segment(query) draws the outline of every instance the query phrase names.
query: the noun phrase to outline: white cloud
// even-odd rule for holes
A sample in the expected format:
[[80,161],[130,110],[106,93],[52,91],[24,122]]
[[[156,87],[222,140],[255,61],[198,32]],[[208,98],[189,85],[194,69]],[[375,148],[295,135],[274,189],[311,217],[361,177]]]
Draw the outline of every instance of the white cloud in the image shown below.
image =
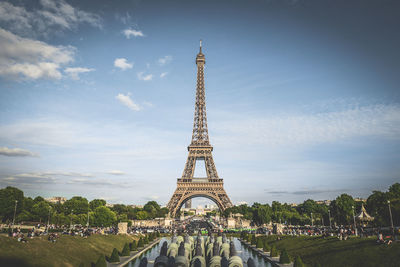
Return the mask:
[[127,39],[129,39],[133,36],[134,37],[143,37],[145,36],[142,31],[137,30],[129,28],[123,31],[123,33]]
[[116,58],[114,62],[114,66],[119,68],[123,70],[129,69],[133,67],[133,63],[130,63],[126,60],[128,59],[122,58]]
[[152,74],[144,75],[144,72],[139,72],[137,75],[139,80],[148,81],[152,80],[153,76]]
[[95,70],[96,69],[91,68],[75,67],[73,68],[67,68],[63,71],[66,73],[73,79],[75,80],[79,80],[79,74],[84,73],[91,72]]
[[137,104],[131,99],[130,94],[125,95],[120,93],[120,94],[117,95],[116,98],[117,99],[124,105],[131,109],[132,110],[137,111],[141,110],[141,107]]
[[0,51],[0,76],[4,76],[10,79],[37,79],[42,78],[59,79],[63,76],[58,69],[63,65],[72,62],[75,49],[69,46],[53,46],[43,42],[17,36],[10,32],[0,28],[0,46],[2,47]]
[[246,117],[236,114],[230,116],[234,121],[228,120],[211,126],[217,134],[215,140],[221,144],[254,144],[271,146],[288,145],[306,145],[333,142],[347,139],[355,137],[372,136],[395,139],[400,138],[400,106],[396,105],[370,105],[372,106],[357,107],[341,111],[337,111],[313,114],[295,115],[280,115],[268,116],[260,118],[250,117]]
[[68,30],[75,29],[80,23],[87,23],[95,27],[101,28],[101,20],[99,16],[95,14],[81,10],[70,5],[66,2],[62,0],[52,1],[54,0],[41,0],[38,5],[26,7],[22,6],[17,6],[4,1],[0,3],[0,21],[9,29],[21,35],[28,36],[44,35],[46,36],[51,32],[53,32],[67,29]]
[[125,172],[118,170],[110,170],[112,171],[108,171],[107,173],[113,175],[125,175]]
[[161,78],[165,77],[168,73],[169,72],[164,72],[160,74],[160,78]]
[[159,65],[162,66],[167,64],[171,62],[172,60],[172,56],[168,55],[159,59],[158,60]]
[[19,148],[14,148],[0,147],[0,155],[2,155],[12,157],[38,157],[39,155],[39,154],[31,152],[31,151]]

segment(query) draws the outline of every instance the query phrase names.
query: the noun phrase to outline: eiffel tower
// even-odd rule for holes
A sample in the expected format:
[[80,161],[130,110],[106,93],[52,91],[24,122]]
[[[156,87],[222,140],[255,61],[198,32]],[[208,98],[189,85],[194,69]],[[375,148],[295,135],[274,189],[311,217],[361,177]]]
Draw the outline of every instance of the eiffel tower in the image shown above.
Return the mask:
[[[200,40],[200,50],[196,57],[197,73],[197,80],[194,122],[191,144],[187,147],[189,152],[185,167],[181,178],[177,178],[177,187],[167,206],[170,212],[171,216],[175,217],[177,213],[185,202],[196,197],[204,197],[210,199],[216,203],[221,211],[233,206],[223,187],[223,179],[219,178],[212,155],[213,147],[210,145],[207,124],[204,81],[204,73],[205,57],[202,51],[202,43]],[[204,161],[207,177],[203,178],[198,178],[194,177],[196,162]]]

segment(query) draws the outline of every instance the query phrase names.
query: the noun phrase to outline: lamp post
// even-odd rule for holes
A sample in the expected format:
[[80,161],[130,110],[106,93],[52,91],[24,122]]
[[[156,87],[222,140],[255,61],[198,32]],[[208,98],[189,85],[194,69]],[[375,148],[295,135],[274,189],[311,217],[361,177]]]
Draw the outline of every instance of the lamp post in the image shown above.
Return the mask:
[[88,207],[87,220],[87,228],[89,228],[89,201],[88,203]]
[[331,217],[330,210],[328,210],[329,220],[329,224],[330,228],[332,228],[331,223]]
[[73,208],[71,211],[70,225],[70,229],[72,229],[72,222]]
[[357,236],[358,235],[356,226],[355,215],[354,210],[354,206],[352,206],[353,218],[354,225],[355,235]]
[[50,215],[51,210],[51,206],[49,206],[49,213],[48,217],[47,228],[49,227]]
[[14,226],[16,214],[16,212],[18,200],[15,200],[15,206],[13,220],[12,225]]
[[390,216],[391,224],[392,235],[394,236],[394,228],[392,215],[390,203],[390,200],[387,201],[388,205],[389,211]]
[[313,213],[311,211],[311,218],[312,228],[313,226]]

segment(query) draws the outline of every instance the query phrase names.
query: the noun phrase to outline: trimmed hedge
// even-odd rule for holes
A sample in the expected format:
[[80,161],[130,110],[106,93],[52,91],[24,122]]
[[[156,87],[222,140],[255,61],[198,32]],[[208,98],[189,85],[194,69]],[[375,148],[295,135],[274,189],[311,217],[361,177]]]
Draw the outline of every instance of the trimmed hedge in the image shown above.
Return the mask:
[[297,256],[295,259],[293,267],[305,267],[305,266],[300,256]]
[[135,240],[133,240],[132,243],[129,244],[130,250],[132,251],[136,251],[137,249],[137,244]]
[[279,255],[278,250],[277,250],[275,245],[273,245],[270,252],[270,256],[273,257],[277,257]]
[[283,249],[280,254],[280,258],[279,262],[283,264],[287,264],[292,262],[291,261],[287,252],[286,249]]
[[125,243],[125,244],[121,253],[121,256],[130,256],[130,248],[128,243]]
[[107,267],[107,265],[106,260],[104,255],[100,255],[99,259],[97,261],[94,265],[94,267]]
[[264,239],[263,249],[265,252],[269,252],[271,249],[271,248],[268,243],[268,240],[266,239]]
[[259,237],[257,238],[256,247],[259,248],[263,248],[263,242],[261,237]]
[[120,259],[118,251],[116,248],[114,248],[111,255],[109,259],[109,262],[113,263],[114,262],[120,262]]

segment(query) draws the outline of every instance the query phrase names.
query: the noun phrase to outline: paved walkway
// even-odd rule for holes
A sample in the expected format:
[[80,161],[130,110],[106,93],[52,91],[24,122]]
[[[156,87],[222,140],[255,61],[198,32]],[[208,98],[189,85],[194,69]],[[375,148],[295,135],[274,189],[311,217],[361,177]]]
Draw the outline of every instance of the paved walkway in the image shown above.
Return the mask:
[[158,243],[161,239],[159,238],[149,244],[145,247],[138,251],[132,251],[130,252],[130,256],[120,256],[120,262],[118,263],[111,263],[107,262],[107,266],[110,267],[120,267],[127,266],[129,263],[131,261],[138,257],[148,250],[150,249]]

